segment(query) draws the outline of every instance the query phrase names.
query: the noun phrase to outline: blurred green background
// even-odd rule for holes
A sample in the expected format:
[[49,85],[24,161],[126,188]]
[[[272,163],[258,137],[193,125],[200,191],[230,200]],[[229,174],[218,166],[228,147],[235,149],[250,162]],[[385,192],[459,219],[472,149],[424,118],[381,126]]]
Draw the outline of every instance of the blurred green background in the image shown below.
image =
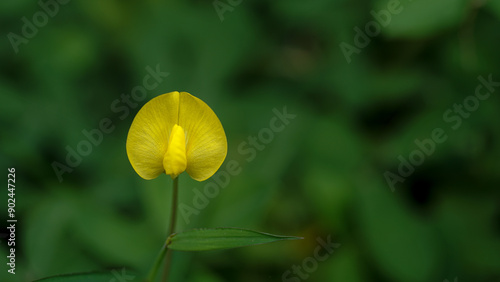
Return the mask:
[[[452,0],[388,1],[296,1],[117,1],[45,1],[45,9],[34,1],[1,1],[0,89],[1,163],[6,181],[8,167],[16,168],[16,276],[7,273],[7,189],[0,195],[2,224],[0,281],[30,281],[51,275],[126,267],[137,272],[148,271],[166,237],[172,180],[164,175],[150,182],[140,178],[131,167],[124,148],[128,129],[139,108],[156,95],[177,90],[190,92],[210,105],[224,126],[228,140],[228,161],[237,161],[242,168],[199,215],[191,215],[188,222],[179,217],[179,230],[197,227],[244,227],[277,234],[301,236],[305,239],[231,250],[199,253],[175,253],[172,281],[333,281],[412,281],[500,281],[500,86],[486,100],[473,99],[480,76],[500,82],[500,1]],[[81,131],[98,129],[100,122],[108,117],[114,126],[78,165],[58,179],[52,163],[66,164],[67,153],[87,138]],[[402,161],[420,149],[413,141],[429,139],[437,127],[448,137],[408,175],[391,187],[386,178],[387,172],[397,174]],[[263,148],[258,149],[252,160],[238,149],[270,124],[274,109],[284,109],[297,116]],[[121,101],[121,95],[130,95],[149,73],[148,67],[170,74],[130,106]],[[195,193],[214,180],[198,183],[184,174],[180,178],[180,203],[192,206]],[[315,264],[312,260],[319,238],[341,244],[328,258]],[[454,112],[454,104],[463,104],[465,98],[471,110],[464,115]],[[341,46],[350,45],[353,53],[346,57]],[[293,273],[294,265],[302,267],[302,276]],[[390,15],[388,6],[400,11]]]

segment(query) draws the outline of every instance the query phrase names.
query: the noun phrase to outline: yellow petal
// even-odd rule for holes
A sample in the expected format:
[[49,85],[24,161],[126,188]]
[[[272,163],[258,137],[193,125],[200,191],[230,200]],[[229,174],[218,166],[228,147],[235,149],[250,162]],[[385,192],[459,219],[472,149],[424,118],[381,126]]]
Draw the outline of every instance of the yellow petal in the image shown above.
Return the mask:
[[224,130],[217,116],[208,105],[199,99],[186,92],[181,92],[179,98],[179,119],[178,124],[183,128],[186,133],[187,172],[194,180],[202,181],[212,176],[219,168],[223,162],[227,154],[227,142]]
[[166,153],[163,160],[163,166],[166,174],[171,176],[172,179],[176,178],[178,175],[186,170],[187,163],[186,150],[186,144],[185,133],[181,126],[175,124],[171,132]]
[[163,160],[167,150],[170,133],[177,122],[179,113],[179,92],[172,92],[155,97],[142,107],[135,117],[129,130],[126,146],[128,158],[136,172],[144,179],[151,179],[155,178],[164,172]]

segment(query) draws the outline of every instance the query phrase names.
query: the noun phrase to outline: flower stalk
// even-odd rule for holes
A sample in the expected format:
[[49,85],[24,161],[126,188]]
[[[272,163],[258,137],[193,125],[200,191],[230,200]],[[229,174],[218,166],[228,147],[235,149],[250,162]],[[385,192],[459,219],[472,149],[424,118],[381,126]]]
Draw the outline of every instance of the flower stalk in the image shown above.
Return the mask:
[[171,234],[175,232],[176,220],[177,216],[178,194],[178,177],[173,179],[173,185],[171,211],[170,215],[171,215],[169,226],[167,234],[168,234],[167,239],[164,244],[158,255],[153,267],[150,272],[146,281],[149,282],[153,282],[155,278],[161,264],[161,263],[166,255],[166,258],[162,281],[167,281],[171,262],[171,258],[172,252],[168,247],[168,239]]
[[[170,237],[170,235],[175,232],[177,214],[178,196],[178,177],[177,177],[173,179],[173,190],[171,212],[171,216],[168,233]],[[168,279],[169,272],[171,263],[172,250],[171,250],[167,248],[166,254],[166,258],[163,276],[163,281],[167,281]],[[168,236],[166,241],[165,244],[165,249],[167,246]]]

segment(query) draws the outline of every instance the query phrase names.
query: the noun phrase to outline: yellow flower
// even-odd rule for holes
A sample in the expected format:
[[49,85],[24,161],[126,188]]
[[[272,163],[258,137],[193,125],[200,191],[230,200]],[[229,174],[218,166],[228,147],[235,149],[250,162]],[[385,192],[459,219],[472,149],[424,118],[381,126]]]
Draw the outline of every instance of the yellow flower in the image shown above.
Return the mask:
[[135,171],[144,179],[152,179],[164,172],[174,179],[185,170],[195,180],[202,181],[212,176],[222,164],[227,154],[227,142],[224,130],[217,116],[206,103],[186,92],[180,92],[175,91],[161,95],[152,99],[142,107],[135,117],[129,130],[126,146],[128,158]]

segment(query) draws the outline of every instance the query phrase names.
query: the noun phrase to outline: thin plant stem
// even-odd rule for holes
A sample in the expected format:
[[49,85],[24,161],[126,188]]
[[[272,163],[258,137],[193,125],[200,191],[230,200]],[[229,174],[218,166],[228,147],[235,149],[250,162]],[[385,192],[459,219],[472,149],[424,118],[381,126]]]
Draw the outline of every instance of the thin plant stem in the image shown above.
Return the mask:
[[165,241],[165,243],[160,251],[160,252],[158,255],[154,265],[150,272],[146,281],[149,282],[153,282],[160,265],[163,260],[164,257],[167,250],[167,244]]
[[[153,282],[155,278],[162,261],[166,254],[166,260],[164,272],[163,277],[163,281],[167,281],[171,260],[171,250],[167,248],[168,241],[167,239],[159,253],[156,260],[154,265],[150,272],[146,281]],[[172,201],[171,216],[168,232],[168,236],[175,232],[176,218],[177,212],[178,190],[178,178],[176,177],[173,181],[173,190]]]
[[172,251],[169,249],[167,249],[166,258],[165,267],[163,275],[163,282],[169,281],[168,280],[168,276],[170,272],[170,268],[172,259]]
[[[171,216],[169,228],[168,232],[169,236],[173,233],[175,232],[176,223],[177,215],[178,190],[178,177],[177,177],[173,179],[173,195],[171,211]],[[166,282],[167,280],[168,282],[168,277],[170,270],[172,252],[171,250],[167,248],[166,254],[166,258],[162,281]]]
[[171,218],[168,233],[169,236],[173,233],[175,232],[176,223],[177,215],[178,195],[178,177],[176,177],[173,181],[173,190],[171,212]]

